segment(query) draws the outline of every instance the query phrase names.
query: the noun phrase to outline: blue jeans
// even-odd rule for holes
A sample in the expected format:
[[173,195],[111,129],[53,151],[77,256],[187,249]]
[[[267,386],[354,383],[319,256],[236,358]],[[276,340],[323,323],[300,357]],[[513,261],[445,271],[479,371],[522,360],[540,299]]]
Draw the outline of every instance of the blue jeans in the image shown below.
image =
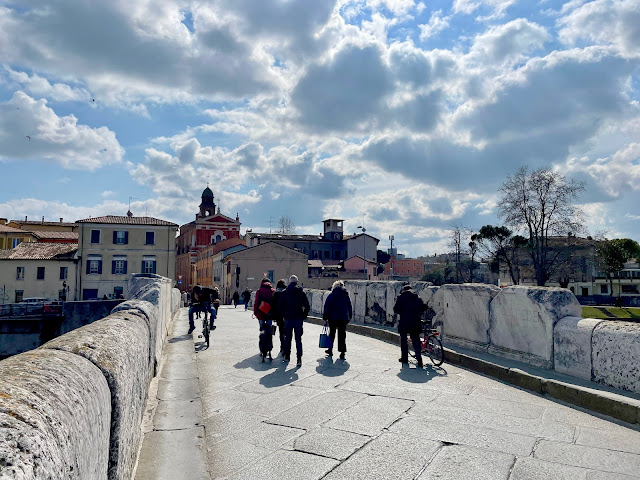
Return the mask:
[[290,319],[285,319],[284,324],[284,339],[283,356],[289,357],[291,352],[292,336],[295,333],[297,357],[301,359],[303,352],[302,344],[303,326],[303,319],[298,319],[294,320]]
[[194,312],[203,312],[207,311],[210,315],[210,326],[212,329],[216,315],[215,310],[212,309],[210,304],[206,303],[203,305],[198,304],[190,307],[188,312],[189,320],[189,324],[190,328],[195,328],[193,317]]

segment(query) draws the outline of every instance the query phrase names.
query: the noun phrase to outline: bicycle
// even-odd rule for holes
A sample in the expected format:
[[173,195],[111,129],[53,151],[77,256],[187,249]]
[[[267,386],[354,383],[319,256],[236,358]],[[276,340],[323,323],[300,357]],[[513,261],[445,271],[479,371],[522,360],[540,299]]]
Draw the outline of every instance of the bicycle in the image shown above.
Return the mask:
[[[440,366],[444,361],[444,350],[440,338],[439,339],[440,333],[435,329],[431,328],[431,323],[422,321],[422,330],[420,334],[421,351],[423,355],[428,355],[434,366]],[[413,352],[411,357],[416,358],[415,352]]]
[[[205,337],[204,338],[208,349],[210,345],[210,334],[211,330],[215,330],[216,326],[211,326],[208,317],[209,310],[209,306],[205,303],[202,310],[204,313],[203,323],[202,324],[203,326],[202,335],[199,336],[199,338]],[[215,316],[212,317],[215,318]],[[212,314],[213,316],[213,311]]]

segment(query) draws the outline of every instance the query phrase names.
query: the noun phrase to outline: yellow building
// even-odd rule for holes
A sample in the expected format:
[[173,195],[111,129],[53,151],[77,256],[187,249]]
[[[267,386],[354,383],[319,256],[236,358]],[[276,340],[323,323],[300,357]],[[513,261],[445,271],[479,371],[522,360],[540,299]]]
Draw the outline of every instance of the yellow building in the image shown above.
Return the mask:
[[175,269],[177,224],[151,217],[113,216],[112,215],[79,220],[75,223],[79,224],[78,275],[78,291],[82,300],[97,298],[117,298],[121,293],[126,298],[128,294],[128,281],[131,275],[142,273],[155,274],[174,279]]
[[77,224],[63,221],[65,219],[60,218],[58,222],[52,221],[45,221],[44,217],[40,220],[28,220],[26,216],[24,220],[10,220],[7,225],[14,228],[26,231],[43,231],[66,232],[77,232],[79,228]]
[[6,225],[6,219],[0,219],[0,250],[16,248],[15,247],[24,242],[32,242],[37,241],[32,233]]

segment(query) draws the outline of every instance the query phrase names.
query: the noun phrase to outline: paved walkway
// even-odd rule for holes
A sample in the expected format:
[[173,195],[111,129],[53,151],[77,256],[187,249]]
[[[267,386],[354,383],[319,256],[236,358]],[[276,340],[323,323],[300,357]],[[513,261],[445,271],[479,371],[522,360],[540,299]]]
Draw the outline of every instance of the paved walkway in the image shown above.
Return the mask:
[[[423,370],[403,367],[398,363],[399,347],[377,340],[347,333],[347,361],[327,358],[317,345],[320,326],[305,324],[303,366],[282,363],[280,357],[262,365],[258,352],[258,327],[250,312],[222,306],[210,349],[203,349],[195,331],[193,337],[185,335],[188,327],[185,308],[174,323],[174,334],[167,349],[157,389],[158,402],[152,425],[144,439],[136,479],[201,478],[261,479],[450,479],[570,479],[603,480],[640,478],[640,432],[446,363],[439,369],[429,365]],[[276,336],[274,354],[280,346]]]

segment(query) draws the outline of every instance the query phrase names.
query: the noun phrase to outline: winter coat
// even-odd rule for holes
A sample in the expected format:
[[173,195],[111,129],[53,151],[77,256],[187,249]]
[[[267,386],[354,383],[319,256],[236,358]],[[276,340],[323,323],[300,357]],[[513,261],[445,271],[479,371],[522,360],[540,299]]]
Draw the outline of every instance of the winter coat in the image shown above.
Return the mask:
[[260,320],[264,320],[270,317],[270,313],[266,314],[259,309],[260,305],[263,301],[271,304],[274,291],[273,286],[269,283],[262,283],[259,289],[257,290],[253,307],[254,315]]
[[413,333],[421,331],[421,319],[424,308],[424,304],[422,300],[412,289],[405,289],[400,294],[394,306],[394,312],[400,316],[398,324],[398,329],[399,333]]
[[251,293],[250,292],[249,290],[245,290],[244,292],[243,290],[242,297],[244,302],[247,303],[249,302]]
[[323,319],[330,321],[338,321],[349,322],[352,317],[352,305],[348,294],[345,288],[336,286],[328,296],[325,302],[323,313]]
[[278,307],[285,320],[296,320],[308,318],[307,317],[310,310],[310,306],[306,295],[301,287],[299,287],[297,283],[290,283],[282,293],[279,300]]
[[283,316],[282,312],[279,307],[279,301],[282,293],[285,289],[277,289],[274,293],[272,299],[272,305],[270,314],[272,319],[277,322],[283,320]]
[[236,292],[238,291],[234,292],[233,297],[232,296],[234,302],[239,302],[240,296],[238,292]]

